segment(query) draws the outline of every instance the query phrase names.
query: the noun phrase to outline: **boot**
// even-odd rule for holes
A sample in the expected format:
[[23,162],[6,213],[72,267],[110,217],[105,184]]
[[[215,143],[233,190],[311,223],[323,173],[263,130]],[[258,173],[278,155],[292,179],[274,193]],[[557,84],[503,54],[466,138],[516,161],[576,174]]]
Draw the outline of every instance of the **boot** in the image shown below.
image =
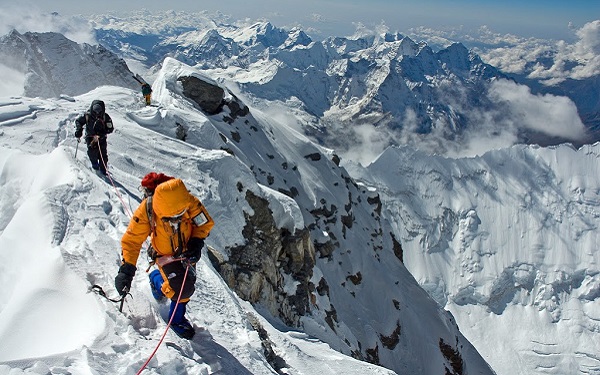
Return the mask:
[[169,317],[173,316],[171,323],[171,329],[179,336],[188,340],[193,338],[195,331],[193,327],[189,321],[185,318],[186,306],[187,303],[181,303],[177,304],[176,301],[172,300],[169,313]]

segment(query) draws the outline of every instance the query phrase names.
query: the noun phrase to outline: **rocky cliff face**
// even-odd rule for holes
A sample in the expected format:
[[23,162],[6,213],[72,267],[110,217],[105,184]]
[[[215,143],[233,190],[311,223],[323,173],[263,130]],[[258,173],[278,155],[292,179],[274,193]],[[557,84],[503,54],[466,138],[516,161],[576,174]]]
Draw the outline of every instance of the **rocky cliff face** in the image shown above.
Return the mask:
[[[445,371],[449,374],[462,374],[475,367],[491,375],[491,370],[462,336],[452,318],[418,287],[403,265],[402,246],[381,213],[384,209],[378,193],[356,183],[339,164],[339,159],[335,154],[329,155],[305,141],[282,138],[276,124],[270,127],[254,116],[248,107],[227,90],[171,60],[165,63],[168,68],[188,73],[170,78],[179,82],[182,95],[210,116],[224,145],[211,147],[226,147],[229,153],[246,162],[260,186],[237,183],[238,196],[236,205],[243,216],[242,237],[222,250],[209,247],[208,255],[213,265],[236,294],[289,327],[295,327],[326,341],[337,350],[361,360],[395,369],[410,368],[426,373]],[[283,201],[296,216],[295,225],[286,225],[291,219],[280,208]],[[425,347],[414,344],[417,337],[427,343]],[[314,183],[311,178],[329,181],[324,185]],[[430,330],[441,334],[429,335]]]
[[[219,271],[230,287],[242,298],[252,303],[266,307],[271,314],[278,317],[291,326],[299,326],[300,318],[308,313],[311,294],[316,290],[311,281],[313,274],[312,270],[315,265],[315,250],[308,230],[304,229],[295,233],[277,227],[267,200],[257,195],[250,190],[246,190],[245,198],[254,213],[244,212],[246,224],[242,231],[246,243],[229,249],[229,256],[226,262],[218,252],[212,251],[210,255],[214,265]],[[222,112],[227,114],[221,118],[231,124],[239,117],[243,117],[249,114],[248,107],[235,98],[225,100],[224,89],[214,84],[193,76],[182,76],[177,79],[182,85],[184,95],[208,114],[216,115]],[[227,111],[222,110],[227,106]]]
[[252,303],[262,305],[274,316],[281,318],[289,326],[299,326],[300,318],[310,312],[310,297],[316,289],[311,280],[315,263],[315,252],[308,229],[293,234],[276,227],[271,211],[266,200],[247,190],[246,199],[254,211],[253,216],[245,212],[246,225],[243,229],[243,234],[247,241],[244,245],[231,248],[228,261],[224,261],[217,253],[211,253],[213,262],[229,286],[242,298]]

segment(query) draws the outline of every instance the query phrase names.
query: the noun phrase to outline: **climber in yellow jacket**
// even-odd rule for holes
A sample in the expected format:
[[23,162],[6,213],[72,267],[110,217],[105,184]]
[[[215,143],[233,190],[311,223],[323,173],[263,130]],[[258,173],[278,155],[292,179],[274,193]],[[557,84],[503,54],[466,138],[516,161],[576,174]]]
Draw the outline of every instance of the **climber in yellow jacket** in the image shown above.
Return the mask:
[[135,273],[137,261],[144,242],[150,236],[151,245],[148,252],[158,268],[149,274],[152,292],[157,301],[166,297],[171,299],[171,307],[169,315],[171,319],[171,327],[180,337],[193,338],[194,329],[185,317],[186,305],[193,293],[196,277],[195,264],[200,258],[204,241],[215,224],[201,201],[189,192],[181,179],[151,172],[141,182],[146,196],[135,212],[121,241],[122,253],[122,264],[115,279],[115,287],[121,295],[128,294]]

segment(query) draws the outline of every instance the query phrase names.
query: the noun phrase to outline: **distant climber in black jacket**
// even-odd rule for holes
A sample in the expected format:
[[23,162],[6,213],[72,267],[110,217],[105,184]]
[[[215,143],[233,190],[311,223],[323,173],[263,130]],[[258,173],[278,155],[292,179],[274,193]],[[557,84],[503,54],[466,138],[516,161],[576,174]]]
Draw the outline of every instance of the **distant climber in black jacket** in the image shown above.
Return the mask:
[[92,165],[93,169],[98,170],[105,175],[107,174],[108,157],[107,150],[107,134],[112,133],[114,129],[111,117],[105,113],[105,103],[101,100],[94,100],[91,105],[88,111],[75,120],[75,124],[76,128],[75,135],[79,142],[83,134],[83,126],[85,125],[86,134],[85,139],[88,148],[87,153]]

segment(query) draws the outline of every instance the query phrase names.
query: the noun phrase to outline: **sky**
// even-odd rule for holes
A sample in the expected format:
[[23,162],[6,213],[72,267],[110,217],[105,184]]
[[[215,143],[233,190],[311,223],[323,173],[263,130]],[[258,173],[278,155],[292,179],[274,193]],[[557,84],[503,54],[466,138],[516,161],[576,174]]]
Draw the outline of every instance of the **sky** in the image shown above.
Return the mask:
[[[578,28],[600,16],[600,2],[593,0],[552,1],[540,0],[516,1],[438,0],[352,0],[310,0],[304,1],[284,0],[261,0],[249,2],[244,0],[230,0],[226,2],[211,0],[199,2],[191,0],[174,0],[166,2],[131,0],[127,1],[107,0],[101,3],[75,0],[35,1],[27,0],[23,2],[29,10],[37,8],[46,12],[56,11],[63,15],[84,14],[104,14],[108,11],[123,12],[145,9],[152,11],[161,10],[173,10],[221,12],[239,19],[247,17],[268,19],[278,26],[300,24],[307,30],[313,29],[325,35],[345,36],[353,33],[359,22],[371,27],[384,23],[392,32],[418,27],[427,27],[439,29],[452,29],[461,28],[476,29],[485,25],[496,32],[544,38],[572,40],[573,36],[569,26]],[[0,0],[0,4],[13,4],[12,0]]]

